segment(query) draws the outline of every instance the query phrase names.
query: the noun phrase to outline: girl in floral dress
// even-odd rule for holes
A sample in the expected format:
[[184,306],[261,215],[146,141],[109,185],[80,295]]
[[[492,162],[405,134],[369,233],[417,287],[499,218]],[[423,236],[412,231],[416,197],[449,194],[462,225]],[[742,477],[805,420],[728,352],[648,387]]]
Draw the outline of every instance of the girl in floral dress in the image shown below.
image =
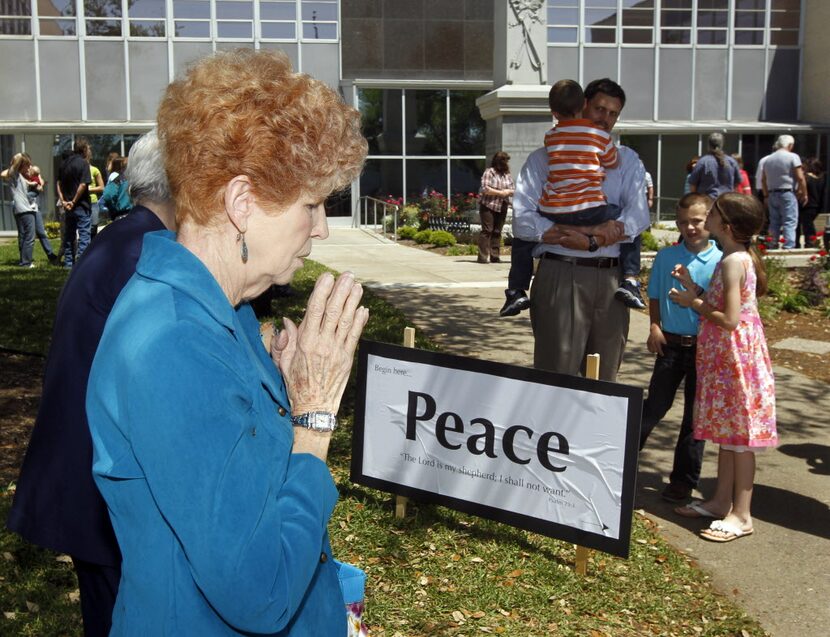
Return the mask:
[[705,502],[696,501],[674,510],[685,517],[719,517],[700,533],[703,538],[717,542],[728,542],[754,532],[750,510],[755,470],[755,453],[778,443],[776,427],[774,381],[762,323],[758,313],[756,296],[766,293],[766,274],[759,256],[750,246],[753,235],[760,231],[763,220],[763,209],[755,198],[735,193],[728,193],[719,197],[710,209],[705,226],[723,247],[723,258],[714,273],[704,298],[684,267],[678,266],[673,273],[686,289],[670,291],[670,298],[684,307],[690,307],[701,315],[696,362],[698,380],[694,409],[694,434],[696,439],[708,440],[720,444],[717,485],[713,496]]

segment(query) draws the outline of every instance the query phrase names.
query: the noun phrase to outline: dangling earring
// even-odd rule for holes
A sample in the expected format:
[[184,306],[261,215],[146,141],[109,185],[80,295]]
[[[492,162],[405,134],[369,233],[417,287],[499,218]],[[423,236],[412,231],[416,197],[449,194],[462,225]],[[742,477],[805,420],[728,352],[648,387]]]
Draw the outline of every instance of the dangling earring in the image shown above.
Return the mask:
[[237,242],[241,242],[241,257],[243,264],[247,263],[248,259],[248,250],[247,245],[245,239],[244,233],[241,232],[237,234]]

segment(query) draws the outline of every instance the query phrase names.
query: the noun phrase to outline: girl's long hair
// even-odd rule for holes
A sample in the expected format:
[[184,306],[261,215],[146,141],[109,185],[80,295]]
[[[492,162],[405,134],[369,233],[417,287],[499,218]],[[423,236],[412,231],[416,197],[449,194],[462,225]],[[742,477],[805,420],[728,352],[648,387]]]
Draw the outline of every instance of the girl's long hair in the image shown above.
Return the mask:
[[763,296],[767,291],[767,276],[760,253],[753,244],[753,238],[760,230],[763,224],[764,216],[762,204],[753,196],[730,192],[722,195],[716,200],[713,206],[720,215],[723,223],[731,228],[733,237],[736,242],[741,243],[745,246],[752,259],[756,274],[756,297]]
[[13,157],[8,173],[8,178],[9,182],[15,182],[20,174],[22,174],[24,170],[31,162],[29,156],[25,153],[16,153]]

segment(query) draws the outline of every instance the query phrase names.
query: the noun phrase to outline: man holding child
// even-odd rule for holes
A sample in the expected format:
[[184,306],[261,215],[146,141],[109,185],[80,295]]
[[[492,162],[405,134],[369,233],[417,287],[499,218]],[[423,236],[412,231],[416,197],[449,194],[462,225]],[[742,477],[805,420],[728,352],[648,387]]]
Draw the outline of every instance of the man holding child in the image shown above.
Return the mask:
[[[636,152],[622,145],[617,150],[617,167],[606,171],[600,185],[608,215],[602,223],[575,225],[555,222],[556,216],[540,213],[540,202],[548,182],[549,158],[546,148],[537,149],[529,156],[518,177],[514,197],[513,232],[516,238],[537,244],[532,253],[541,260],[531,289],[531,321],[534,334],[534,367],[574,375],[584,368],[585,356],[590,353],[600,353],[600,379],[613,381],[621,363],[629,328],[629,308],[614,297],[621,280],[621,244],[628,244],[649,226],[650,218],[645,196],[645,169]],[[573,113],[606,135],[610,134],[625,103],[625,93],[618,84],[607,78],[591,82],[584,90],[584,107],[581,113]]]

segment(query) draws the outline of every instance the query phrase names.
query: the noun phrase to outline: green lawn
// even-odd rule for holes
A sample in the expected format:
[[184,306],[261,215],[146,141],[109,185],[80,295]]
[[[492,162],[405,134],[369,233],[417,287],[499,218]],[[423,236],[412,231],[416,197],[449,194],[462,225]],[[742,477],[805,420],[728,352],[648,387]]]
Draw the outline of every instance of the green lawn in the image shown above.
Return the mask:
[[[341,414],[346,424],[336,432],[329,460],[341,495],[330,526],[335,555],[367,571],[367,618],[372,634],[392,636],[504,634],[514,636],[615,636],[638,637],[646,635],[763,636],[763,630],[726,597],[713,592],[707,576],[663,541],[648,521],[636,515],[629,561],[593,552],[587,577],[575,576],[572,566],[575,553],[573,545],[436,506],[410,502],[406,520],[393,519],[394,500],[389,494],[354,485],[349,481],[350,439],[354,400],[354,383],[347,391]],[[0,635],[81,635],[79,606],[69,598],[76,586],[70,567],[50,552],[27,546],[5,530],[0,539]],[[0,246],[0,281],[3,316],[15,315],[0,322],[0,346],[41,353],[47,349],[56,298],[65,273],[42,263],[34,270],[21,271],[10,265],[16,261],[16,246]],[[372,315],[364,336],[374,340],[401,343],[405,316],[368,291],[364,300]],[[309,262],[294,281],[298,296],[277,302],[273,314],[300,320],[305,299],[323,267]],[[0,514],[4,519],[12,494],[7,489],[0,498]],[[416,346],[434,349],[422,336]]]

